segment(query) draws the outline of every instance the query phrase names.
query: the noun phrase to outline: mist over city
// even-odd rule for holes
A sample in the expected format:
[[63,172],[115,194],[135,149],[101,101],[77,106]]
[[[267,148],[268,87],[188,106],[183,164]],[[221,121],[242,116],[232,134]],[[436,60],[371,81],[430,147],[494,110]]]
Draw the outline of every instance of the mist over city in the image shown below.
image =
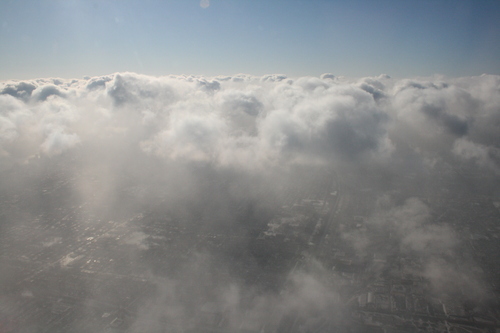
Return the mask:
[[500,1],[291,0],[259,1],[231,0],[4,0],[0,2],[0,284],[0,333],[333,333],[499,333],[500,326]]
[[499,235],[499,138],[500,76],[487,75],[454,79],[436,78],[393,79],[386,75],[351,80],[326,73],[318,77],[289,78],[285,75],[185,76],[154,77],[130,73],[116,73],[111,75],[69,80],[52,78],[4,82],[1,91],[1,165],[2,325],[12,332],[91,332],[111,330],[120,332],[221,331],[289,332],[444,331],[466,326],[473,331],[490,331],[498,327]]

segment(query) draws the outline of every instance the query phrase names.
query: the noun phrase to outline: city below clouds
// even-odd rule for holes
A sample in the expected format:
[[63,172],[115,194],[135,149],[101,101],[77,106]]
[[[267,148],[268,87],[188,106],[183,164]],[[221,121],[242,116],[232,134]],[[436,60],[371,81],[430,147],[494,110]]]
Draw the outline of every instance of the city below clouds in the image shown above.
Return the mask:
[[288,77],[284,74],[216,76],[173,75],[157,77],[126,72],[80,79],[43,78],[0,82],[0,221],[1,271],[0,326],[23,333],[35,330],[81,332],[112,330],[119,332],[211,331],[236,332],[448,332],[465,327],[479,333],[498,328],[498,254],[500,191],[500,76],[488,75],[454,78],[437,77],[396,79],[383,75],[353,79],[326,73],[318,77]]

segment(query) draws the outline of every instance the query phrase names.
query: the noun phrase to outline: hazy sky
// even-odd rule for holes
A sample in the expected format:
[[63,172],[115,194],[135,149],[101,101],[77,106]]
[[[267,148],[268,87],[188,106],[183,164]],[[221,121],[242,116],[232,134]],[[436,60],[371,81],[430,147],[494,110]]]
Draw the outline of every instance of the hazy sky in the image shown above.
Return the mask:
[[178,74],[195,74],[208,75],[244,73],[259,75],[270,73],[283,73],[291,76],[314,75],[329,72],[339,75],[356,76],[377,75],[383,73],[396,77],[442,74],[452,76],[478,75],[484,73],[500,75],[500,1],[400,1],[376,1],[366,0],[344,1],[303,1],[291,0],[261,1],[215,0],[151,1],[31,0],[17,1],[1,0],[0,5],[0,44],[1,80],[52,76],[73,77],[100,75],[121,71],[131,71],[153,75]]

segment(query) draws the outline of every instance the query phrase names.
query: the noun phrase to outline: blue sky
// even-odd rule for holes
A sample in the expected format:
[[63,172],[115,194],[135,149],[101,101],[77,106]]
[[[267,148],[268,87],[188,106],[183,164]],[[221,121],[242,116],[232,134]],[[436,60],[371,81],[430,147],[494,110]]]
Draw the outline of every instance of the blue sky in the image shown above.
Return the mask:
[[154,75],[178,74],[225,75],[244,73],[259,75],[270,73],[282,73],[290,76],[319,75],[326,72],[349,76],[364,76],[385,73],[395,77],[422,76],[437,74],[460,76],[500,73],[500,1],[433,0],[397,1],[356,0],[352,1],[310,1],[210,0],[208,7],[203,8],[199,0],[168,1],[47,0],[1,0],[0,5],[0,80],[54,76],[65,77],[76,77],[100,75],[121,71],[130,71]]

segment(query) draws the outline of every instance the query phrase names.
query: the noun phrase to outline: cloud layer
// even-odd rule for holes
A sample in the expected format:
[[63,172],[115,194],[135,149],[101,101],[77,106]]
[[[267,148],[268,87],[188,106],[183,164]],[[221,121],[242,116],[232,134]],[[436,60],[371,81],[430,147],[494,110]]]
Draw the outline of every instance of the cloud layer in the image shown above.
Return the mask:
[[55,155],[98,142],[103,149],[114,140],[127,140],[128,149],[170,160],[208,162],[218,166],[255,169],[273,167],[290,163],[331,163],[338,165],[345,163],[392,163],[402,154],[412,156],[415,167],[425,166],[428,161],[467,161],[495,173],[499,171],[498,151],[499,133],[498,123],[499,77],[485,76],[447,80],[394,80],[385,76],[348,80],[325,74],[320,78],[308,77],[290,79],[283,75],[218,77],[209,78],[184,76],[151,77],[128,73],[118,74],[81,80],[45,79],[17,82],[3,82],[1,90],[0,146],[3,162],[15,161],[20,162],[38,154]]
[[[2,194],[18,193],[14,190],[34,188],[52,179],[72,180],[67,206],[84,205],[88,215],[99,219],[126,218],[144,209],[182,221],[181,226],[193,234],[226,235],[228,229],[237,236],[245,232],[255,239],[298,193],[305,193],[318,182],[309,174],[333,174],[343,186],[355,188],[360,197],[366,196],[365,206],[352,214],[362,216],[356,226],[339,216],[339,242],[345,242],[357,257],[376,267],[378,258],[386,258],[395,253],[419,257],[421,267],[411,272],[429,280],[435,291],[469,290],[467,297],[481,300],[488,292],[478,285],[482,274],[468,272],[455,264],[464,243],[458,227],[437,208],[451,195],[443,184],[447,182],[478,195],[496,198],[500,167],[500,77],[488,75],[450,79],[433,77],[397,80],[384,76],[349,79],[327,74],[317,77],[290,78],[277,74],[260,77],[244,75],[210,77],[184,76],[151,77],[132,73],[117,73],[105,76],[70,80],[54,78],[0,83],[0,166]],[[282,322],[271,319],[296,314],[318,319],[304,322],[304,327],[327,327],[342,321],[342,278],[309,253],[298,268],[277,274],[284,282],[286,293],[262,293],[262,286],[235,272],[237,267],[247,265],[241,272],[265,271],[268,262],[285,267],[290,254],[285,250],[277,250],[272,260],[243,250],[260,247],[247,241],[229,241],[229,248],[213,253],[190,243],[185,259],[168,278],[154,271],[159,268],[151,264],[146,273],[158,287],[158,294],[143,303],[131,328],[139,332],[168,321],[177,328],[195,325],[190,317],[209,313],[230,312],[228,327],[259,330],[257,322],[265,322],[277,328]],[[133,266],[142,267],[141,253],[154,249],[155,243],[142,226],[137,226],[123,245],[134,249],[127,253]],[[24,217],[49,207],[55,208],[58,204],[40,199],[27,208]],[[6,215],[5,223],[22,223]],[[330,322],[321,322],[323,315],[332,318]],[[83,214],[76,219],[87,226]],[[375,275],[388,268],[374,268]],[[458,279],[450,284],[450,274]]]

